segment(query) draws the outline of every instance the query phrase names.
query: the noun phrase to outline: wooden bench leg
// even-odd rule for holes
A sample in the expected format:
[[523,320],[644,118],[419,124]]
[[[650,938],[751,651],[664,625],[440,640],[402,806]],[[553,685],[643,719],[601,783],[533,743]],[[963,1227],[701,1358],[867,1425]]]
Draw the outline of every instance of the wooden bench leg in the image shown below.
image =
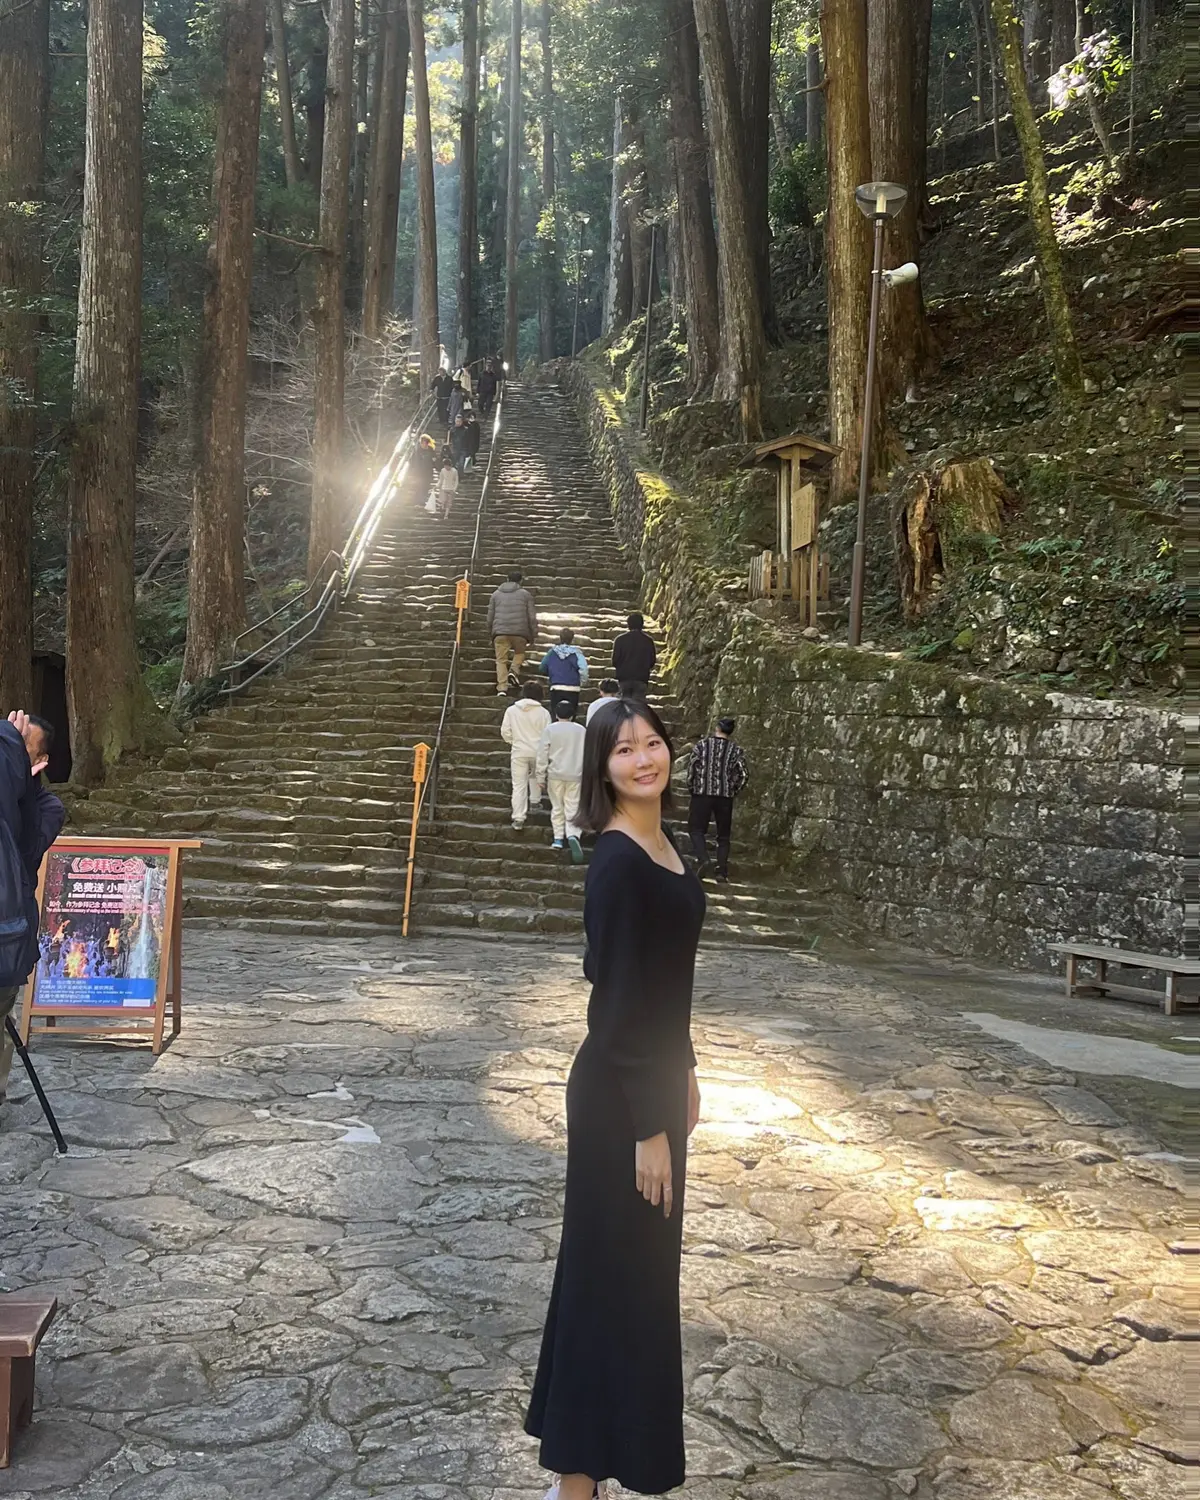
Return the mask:
[[1078,958],[1073,954],[1066,954],[1066,996],[1071,999],[1075,993]]
[[1176,1014],[1177,1008],[1177,975],[1169,972],[1166,976],[1164,1003],[1165,1014],[1169,1016]]
[[1107,960],[1097,960],[1097,987],[1103,993],[1105,992],[1109,965]]
[[35,1377],[35,1355],[25,1358],[14,1358],[11,1367],[11,1391],[10,1404],[13,1414],[12,1429],[15,1434],[30,1425],[33,1417]]
[[12,1360],[6,1358],[0,1360],[0,1469],[6,1468],[10,1465],[15,1413],[12,1398]]

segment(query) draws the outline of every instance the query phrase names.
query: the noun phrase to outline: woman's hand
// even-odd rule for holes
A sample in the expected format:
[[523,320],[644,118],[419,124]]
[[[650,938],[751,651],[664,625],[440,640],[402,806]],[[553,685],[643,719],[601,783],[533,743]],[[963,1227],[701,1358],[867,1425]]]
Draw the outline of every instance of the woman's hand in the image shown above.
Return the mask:
[[690,1138],[699,1121],[701,1105],[701,1096],[697,1080],[696,1069],[689,1069],[688,1078],[688,1104],[687,1133]]
[[660,1132],[657,1136],[636,1143],[635,1158],[635,1173],[637,1190],[651,1205],[656,1206],[661,1202],[663,1206],[664,1217],[670,1217],[673,1201],[672,1165],[670,1144],[666,1132]]

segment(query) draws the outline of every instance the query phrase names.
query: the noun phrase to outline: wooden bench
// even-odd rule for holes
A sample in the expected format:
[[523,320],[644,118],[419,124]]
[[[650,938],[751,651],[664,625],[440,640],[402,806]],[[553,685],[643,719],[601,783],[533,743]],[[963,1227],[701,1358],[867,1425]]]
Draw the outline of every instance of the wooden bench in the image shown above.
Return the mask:
[[14,1293],[0,1296],[0,1470],[9,1465],[15,1435],[31,1423],[33,1412],[36,1351],[57,1310],[57,1299]]
[[[1084,992],[1108,995],[1157,1004],[1161,1001],[1167,1015],[1175,1015],[1181,1000],[1193,1002],[1200,1000],[1200,960],[1144,953],[1076,940],[1050,944],[1050,950],[1066,955],[1066,989],[1068,997]],[[1161,992],[1144,986],[1113,982],[1108,979],[1109,966],[1159,972],[1165,976],[1165,988]],[[1096,978],[1079,981],[1077,971],[1079,960],[1096,962]],[[1185,993],[1181,993],[1179,982],[1183,978],[1194,978],[1198,983],[1188,986]]]

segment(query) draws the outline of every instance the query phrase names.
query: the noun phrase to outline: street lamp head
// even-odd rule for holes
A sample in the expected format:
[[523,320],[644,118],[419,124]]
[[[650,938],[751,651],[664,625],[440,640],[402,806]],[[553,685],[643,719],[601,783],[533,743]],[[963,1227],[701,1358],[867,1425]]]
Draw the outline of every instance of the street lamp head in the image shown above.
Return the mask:
[[915,262],[908,262],[890,270],[882,271],[882,279],[885,285],[890,288],[915,282],[919,279],[919,268]]
[[864,216],[874,219],[896,217],[904,207],[908,196],[907,189],[899,184],[887,182],[871,182],[859,186],[855,192],[856,203]]
[[578,213],[578,220],[582,228],[590,222],[591,214],[584,212]]

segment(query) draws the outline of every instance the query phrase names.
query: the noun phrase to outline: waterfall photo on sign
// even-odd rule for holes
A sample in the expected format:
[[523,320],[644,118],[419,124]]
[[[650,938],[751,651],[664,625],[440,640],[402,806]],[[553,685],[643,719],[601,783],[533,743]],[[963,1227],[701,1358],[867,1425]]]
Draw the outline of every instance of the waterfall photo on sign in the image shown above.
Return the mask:
[[152,1006],[157,992],[165,915],[169,855],[165,853],[131,853],[96,855],[51,850],[45,872],[36,981],[38,1003],[59,1006]]

